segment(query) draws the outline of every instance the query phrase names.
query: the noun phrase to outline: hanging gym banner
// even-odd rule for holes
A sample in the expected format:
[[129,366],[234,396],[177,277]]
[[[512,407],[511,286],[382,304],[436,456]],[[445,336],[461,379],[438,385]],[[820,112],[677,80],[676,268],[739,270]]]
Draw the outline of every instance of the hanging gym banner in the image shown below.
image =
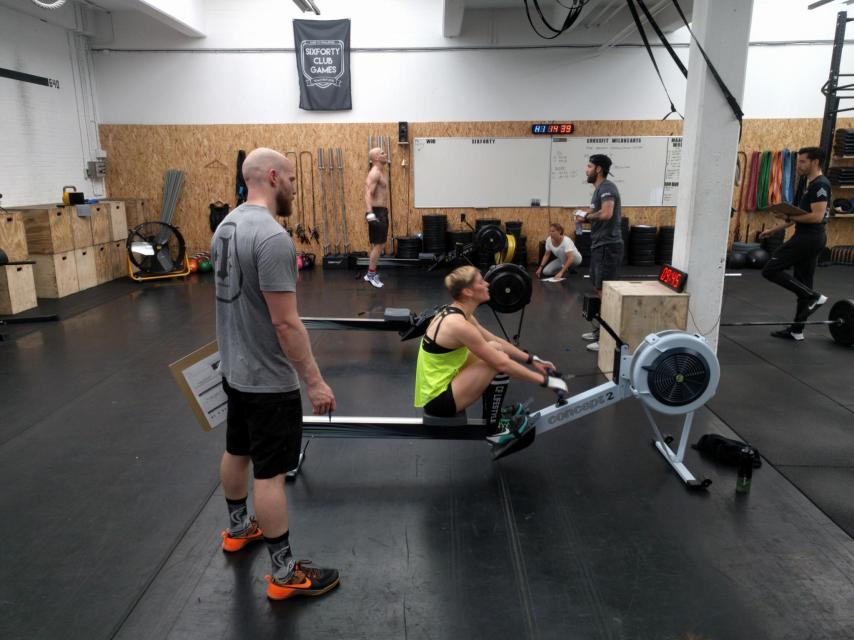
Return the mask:
[[306,110],[352,110],[351,95],[350,64],[350,19],[324,21],[312,20],[293,20],[295,46],[300,84],[300,108]]

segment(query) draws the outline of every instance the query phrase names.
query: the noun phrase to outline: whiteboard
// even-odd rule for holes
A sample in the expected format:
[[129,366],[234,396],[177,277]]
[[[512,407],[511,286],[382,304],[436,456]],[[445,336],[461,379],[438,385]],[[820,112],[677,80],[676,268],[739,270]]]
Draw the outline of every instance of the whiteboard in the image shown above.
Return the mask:
[[551,206],[589,206],[594,187],[586,182],[585,170],[590,156],[597,153],[609,156],[613,163],[608,177],[617,187],[620,193],[622,206],[675,206],[678,188],[679,164],[681,156],[682,137],[656,136],[602,136],[582,138],[553,138],[551,147],[550,196]]
[[548,206],[550,186],[551,138],[534,138],[460,137],[438,138],[414,138],[413,172],[416,208],[475,207],[529,207],[537,200],[541,206]]
[[516,207],[547,206],[576,207],[589,205],[594,188],[586,182],[585,171],[590,154],[603,153],[613,160],[610,178],[619,188],[622,206],[675,206],[678,192],[682,138],[665,136],[602,136],[578,138],[510,138],[484,137],[414,138],[413,172],[416,208],[486,207]]

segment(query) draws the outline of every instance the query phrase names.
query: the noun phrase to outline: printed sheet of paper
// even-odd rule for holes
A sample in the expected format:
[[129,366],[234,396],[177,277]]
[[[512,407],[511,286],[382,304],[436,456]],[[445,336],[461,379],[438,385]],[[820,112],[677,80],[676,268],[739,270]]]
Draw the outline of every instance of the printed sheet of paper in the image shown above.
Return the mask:
[[219,369],[220,357],[216,340],[168,366],[174,378],[187,399],[197,419],[204,430],[209,431],[225,423],[227,415],[227,397],[222,386],[222,377]]

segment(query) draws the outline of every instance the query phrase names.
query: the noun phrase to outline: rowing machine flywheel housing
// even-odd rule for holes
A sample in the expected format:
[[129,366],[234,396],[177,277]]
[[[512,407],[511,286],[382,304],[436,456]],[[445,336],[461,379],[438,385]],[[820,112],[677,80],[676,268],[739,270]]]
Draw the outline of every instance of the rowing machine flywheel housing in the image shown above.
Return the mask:
[[662,414],[673,415],[687,414],[698,409],[714,396],[720,379],[720,367],[717,357],[702,336],[678,331],[664,331],[646,336],[632,356],[630,368],[630,378],[633,394],[651,409]]
[[525,269],[519,265],[507,263],[492,266],[483,277],[489,283],[490,299],[488,303],[494,310],[503,313],[513,313],[521,310],[530,302],[532,294],[532,279]]

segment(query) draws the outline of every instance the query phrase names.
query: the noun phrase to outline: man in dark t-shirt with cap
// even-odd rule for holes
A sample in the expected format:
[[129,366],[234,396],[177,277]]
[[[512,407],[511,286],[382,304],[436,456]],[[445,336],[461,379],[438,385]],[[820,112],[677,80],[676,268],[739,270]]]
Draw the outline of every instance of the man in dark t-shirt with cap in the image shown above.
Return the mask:
[[796,313],[792,325],[771,333],[774,337],[799,341],[804,339],[804,321],[827,301],[827,297],[813,289],[813,281],[819,254],[826,244],[826,228],[831,200],[831,185],[827,177],[822,174],[821,167],[825,154],[819,147],[804,147],[797,152],[797,170],[801,178],[796,195],[795,201],[803,213],[778,216],[784,219],[784,224],[762,232],[759,236],[760,240],[795,224],[795,234],[776,250],[762,271],[764,277],[794,293],[797,297]]
[[[595,188],[592,198],[589,212],[575,212],[579,219],[591,223],[591,253],[590,276],[597,295],[601,298],[603,281],[616,279],[618,267],[622,263],[623,245],[621,230],[621,201],[619,192],[615,184],[607,179],[612,162],[608,156],[601,154],[593,154],[589,159],[586,170],[587,182],[593,184]],[[581,338],[590,341],[586,348],[591,351],[598,351],[599,330],[597,326],[590,332],[583,334]]]

